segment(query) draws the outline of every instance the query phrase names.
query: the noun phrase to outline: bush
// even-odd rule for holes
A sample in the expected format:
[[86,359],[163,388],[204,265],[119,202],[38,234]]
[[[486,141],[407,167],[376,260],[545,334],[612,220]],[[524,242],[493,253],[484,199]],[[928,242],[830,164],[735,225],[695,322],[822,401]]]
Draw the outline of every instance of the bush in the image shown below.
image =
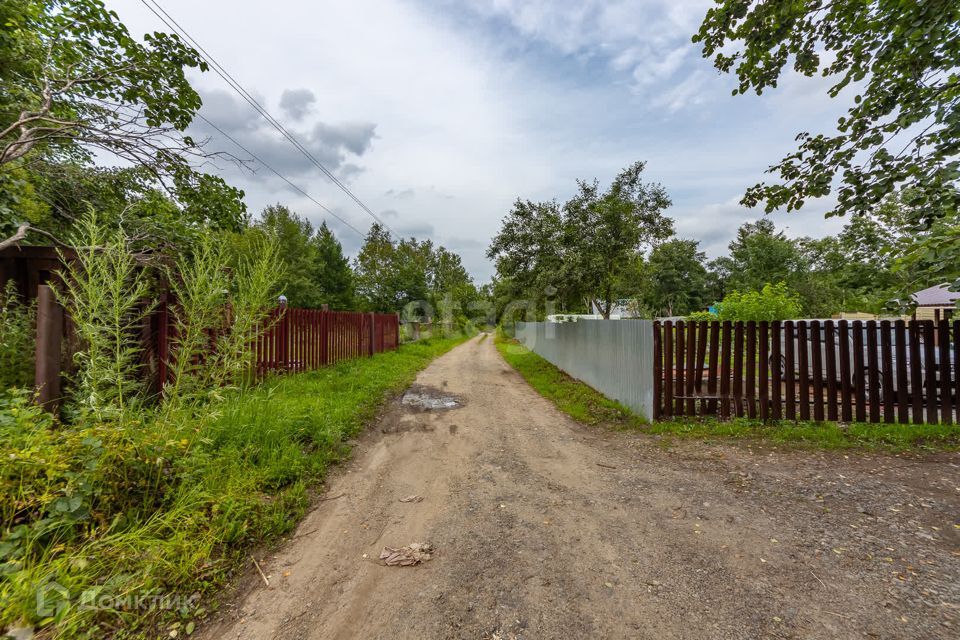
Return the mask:
[[33,384],[34,368],[35,304],[27,304],[18,294],[13,280],[9,280],[4,291],[0,291],[0,391],[13,387],[28,387]]
[[775,285],[766,284],[761,291],[735,292],[729,294],[717,306],[717,319],[724,321],[768,321],[794,319],[801,315],[801,306],[798,294],[790,290],[785,283],[781,282]]
[[686,320],[692,322],[710,321],[714,321],[718,320],[718,316],[714,313],[707,311],[697,311],[699,312],[694,312],[686,316]]

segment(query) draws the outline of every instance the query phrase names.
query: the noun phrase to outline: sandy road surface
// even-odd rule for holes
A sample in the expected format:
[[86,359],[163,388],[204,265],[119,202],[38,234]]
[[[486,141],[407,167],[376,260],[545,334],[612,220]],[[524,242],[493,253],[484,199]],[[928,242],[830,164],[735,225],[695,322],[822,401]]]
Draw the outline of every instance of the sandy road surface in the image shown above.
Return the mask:
[[[464,405],[447,411],[418,411],[397,402],[361,440],[352,462],[332,477],[327,495],[303,522],[295,537],[262,565],[272,579],[269,589],[254,575],[241,586],[241,592],[203,632],[205,638],[286,639],[391,638],[960,638],[960,497],[960,458],[951,455],[921,462],[894,457],[772,450],[743,446],[684,443],[667,447],[651,436],[590,429],[571,421],[535,392],[500,358],[490,339],[474,339],[437,360],[417,378],[419,386],[456,395]],[[383,545],[399,546],[427,540],[439,550],[430,562],[410,568],[384,567],[376,560]],[[421,503],[398,502],[412,493],[424,496]]]

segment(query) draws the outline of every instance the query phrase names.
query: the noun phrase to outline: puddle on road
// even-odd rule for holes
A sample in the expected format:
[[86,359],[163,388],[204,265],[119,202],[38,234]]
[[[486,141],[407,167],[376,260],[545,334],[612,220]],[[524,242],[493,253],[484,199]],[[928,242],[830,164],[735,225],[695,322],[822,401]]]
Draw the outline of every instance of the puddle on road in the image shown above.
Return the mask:
[[403,395],[401,402],[403,405],[422,410],[448,410],[458,408],[463,404],[457,397],[433,388],[421,386],[414,386]]

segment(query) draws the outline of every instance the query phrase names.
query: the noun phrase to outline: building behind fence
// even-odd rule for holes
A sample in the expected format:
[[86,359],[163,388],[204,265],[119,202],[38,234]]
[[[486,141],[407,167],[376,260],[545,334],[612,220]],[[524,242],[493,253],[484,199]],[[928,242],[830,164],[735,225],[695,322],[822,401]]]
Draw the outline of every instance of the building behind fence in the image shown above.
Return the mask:
[[618,401],[648,421],[654,416],[653,357],[653,329],[651,321],[638,320],[611,321],[607,320],[580,320],[573,322],[555,323],[545,322],[525,323],[517,322],[515,337],[536,353],[564,371],[609,397]]

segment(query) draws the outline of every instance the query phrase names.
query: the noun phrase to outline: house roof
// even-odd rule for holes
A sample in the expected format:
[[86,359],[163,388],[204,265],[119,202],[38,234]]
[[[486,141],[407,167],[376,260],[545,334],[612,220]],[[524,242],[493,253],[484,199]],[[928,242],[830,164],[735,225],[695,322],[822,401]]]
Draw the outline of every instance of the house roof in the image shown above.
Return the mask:
[[960,292],[950,291],[947,283],[926,288],[911,295],[919,306],[953,306],[960,297]]

